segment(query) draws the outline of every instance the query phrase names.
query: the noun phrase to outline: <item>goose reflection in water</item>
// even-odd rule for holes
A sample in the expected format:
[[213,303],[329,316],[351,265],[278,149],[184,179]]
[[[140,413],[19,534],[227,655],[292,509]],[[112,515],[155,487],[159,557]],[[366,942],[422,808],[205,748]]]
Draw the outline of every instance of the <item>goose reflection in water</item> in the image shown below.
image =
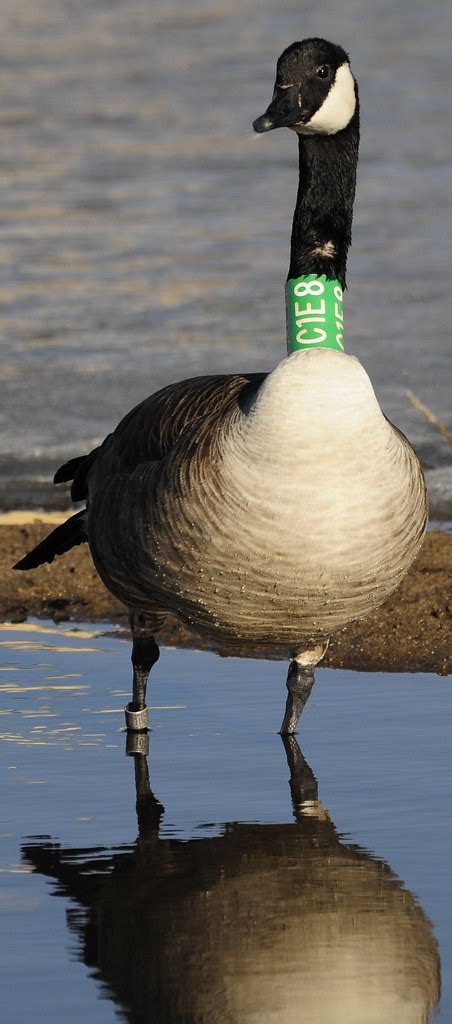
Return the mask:
[[[431,924],[418,904],[385,862],[340,838],[330,817],[319,801],[316,781],[293,736],[284,740],[288,759],[295,824],[227,824],[221,837],[184,841],[158,838],[162,807],[150,789],[146,754],[134,752],[139,836],[134,846],[116,851],[97,849],[63,849],[49,842],[25,846],[23,853],[36,870],[57,880],[57,894],[70,897],[83,911],[68,911],[69,925],[79,938],[79,956],[109,988],[113,999],[121,1005],[130,1024],[271,1024],[427,1024],[439,998],[440,962]],[[136,749],[147,740],[138,736],[132,740]]]

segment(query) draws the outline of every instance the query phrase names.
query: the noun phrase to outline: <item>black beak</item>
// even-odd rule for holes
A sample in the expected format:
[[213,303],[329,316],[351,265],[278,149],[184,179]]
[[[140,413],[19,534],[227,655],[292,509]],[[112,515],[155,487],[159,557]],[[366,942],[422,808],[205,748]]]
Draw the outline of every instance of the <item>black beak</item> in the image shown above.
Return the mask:
[[258,133],[263,133],[281,127],[290,127],[298,123],[303,120],[303,112],[300,97],[299,86],[296,85],[285,88],[276,85],[271,103],[263,115],[256,119],[253,123],[254,130]]

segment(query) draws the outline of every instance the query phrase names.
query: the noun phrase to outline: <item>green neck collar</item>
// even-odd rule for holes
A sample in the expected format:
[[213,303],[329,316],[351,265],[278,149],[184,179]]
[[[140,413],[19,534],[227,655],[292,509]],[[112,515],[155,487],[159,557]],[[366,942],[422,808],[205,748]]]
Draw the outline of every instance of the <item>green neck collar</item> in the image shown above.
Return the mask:
[[344,352],[343,335],[343,291],[339,281],[327,279],[325,275],[310,274],[286,281],[286,310],[288,354],[301,349],[318,348],[329,348]]

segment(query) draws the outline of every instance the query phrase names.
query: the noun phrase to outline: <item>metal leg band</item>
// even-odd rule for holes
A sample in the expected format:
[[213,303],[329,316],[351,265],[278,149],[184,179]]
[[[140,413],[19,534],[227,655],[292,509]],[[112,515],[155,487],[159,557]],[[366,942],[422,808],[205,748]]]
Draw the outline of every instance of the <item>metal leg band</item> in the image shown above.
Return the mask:
[[133,710],[130,703],[125,708],[126,728],[131,731],[142,731],[148,729],[148,707],[146,706],[141,710],[137,711]]

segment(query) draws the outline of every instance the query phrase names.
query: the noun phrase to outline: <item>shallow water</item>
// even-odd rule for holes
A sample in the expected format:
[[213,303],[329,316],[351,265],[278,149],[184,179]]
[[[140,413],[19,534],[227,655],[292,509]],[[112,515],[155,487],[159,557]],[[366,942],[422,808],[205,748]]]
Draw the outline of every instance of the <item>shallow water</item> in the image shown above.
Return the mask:
[[438,1019],[449,1021],[452,1015],[451,841],[452,837],[450,721],[452,691],[448,680],[431,675],[389,675],[320,670],[298,739],[286,752],[276,732],[283,708],[285,667],[282,663],[219,658],[205,652],[164,650],[153,677],[148,779],[144,752],[125,758],[122,708],[128,697],[130,647],[114,635],[99,635],[96,627],[66,628],[42,623],[2,627],[0,634],[1,703],[0,774],[2,817],[0,832],[0,965],[3,1019],[11,1024],[31,1019],[42,1023],[127,1020],[248,1022],[304,1021],[308,1024],[399,1024],[429,1021],[442,988]]
[[172,380],[204,372],[270,369],[285,352],[283,292],[297,173],[296,142],[291,132],[278,132],[250,143],[250,124],[271,99],[276,56],[292,39],[321,34],[341,42],[351,53],[362,102],[362,146],[346,309],[347,347],[363,359],[385,411],[410,437],[429,469],[430,496],[434,517],[452,518],[452,449],[408,402],[403,391],[409,386],[450,424],[450,235],[446,215],[451,189],[452,127],[448,89],[451,15],[450,1],[325,0],[320,7],[295,0],[243,0],[241,4],[186,0],[168,0],[164,7],[135,0],[39,0],[3,0],[0,75],[0,303],[2,385],[0,469],[1,507],[66,503],[65,493],[50,491],[48,482],[61,461],[92,447],[143,397]]

